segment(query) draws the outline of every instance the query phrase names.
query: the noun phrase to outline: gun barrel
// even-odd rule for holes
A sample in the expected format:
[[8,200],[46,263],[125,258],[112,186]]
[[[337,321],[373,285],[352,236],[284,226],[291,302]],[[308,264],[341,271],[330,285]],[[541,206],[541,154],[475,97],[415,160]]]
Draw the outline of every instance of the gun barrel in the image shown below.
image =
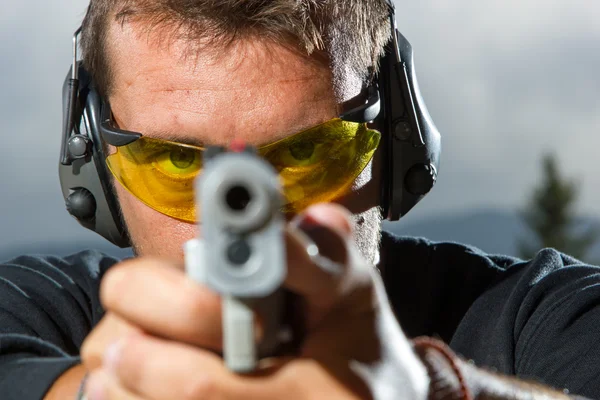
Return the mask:
[[285,221],[280,212],[281,204],[281,197],[277,174],[269,164],[257,156],[245,153],[225,153],[210,160],[197,183],[197,190],[199,201],[198,208],[201,212],[201,228],[206,247],[209,251],[205,253],[207,283],[223,295],[251,298],[266,297],[280,287],[285,277],[284,225]]
[[202,173],[196,182],[196,198],[202,239],[195,239],[186,244],[186,267],[191,278],[205,284],[223,297],[223,310],[224,358],[228,367],[237,372],[249,372],[255,368],[258,353],[255,341],[254,313],[257,308],[268,311],[262,316],[273,320],[265,321],[266,330],[260,348],[268,352],[276,347],[278,323],[273,319],[279,318],[282,308],[280,290],[287,272],[284,234],[285,220],[281,212],[281,189],[277,172],[270,165],[255,154],[248,152],[234,152],[210,151]]

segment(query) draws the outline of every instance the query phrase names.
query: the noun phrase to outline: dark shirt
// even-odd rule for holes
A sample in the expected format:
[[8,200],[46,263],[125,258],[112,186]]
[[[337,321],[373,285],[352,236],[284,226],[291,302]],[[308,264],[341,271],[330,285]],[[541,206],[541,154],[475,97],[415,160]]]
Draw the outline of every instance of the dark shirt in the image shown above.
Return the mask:
[[[543,250],[530,263],[508,257],[487,255],[474,248],[451,243],[433,243],[423,239],[398,238],[383,234],[381,270],[394,308],[406,333],[412,337],[423,335],[437,336],[449,343],[454,350],[480,365],[494,368],[503,373],[530,378],[592,398],[600,398],[600,306],[600,269],[586,265],[553,250]],[[78,353],[83,340],[104,314],[99,299],[99,282],[106,270],[118,260],[94,251],[86,251],[66,258],[46,257],[21,257],[0,265],[0,399],[41,399],[52,384],[62,373],[79,362]]]
[[592,399],[600,399],[600,268],[591,266],[551,249],[543,249],[530,262],[499,255],[488,255],[475,248],[454,243],[433,243],[425,239],[399,238],[384,235],[382,246],[382,272],[391,302],[402,327],[409,337],[425,335],[441,338],[456,352],[480,366],[485,366],[504,374],[530,379]]

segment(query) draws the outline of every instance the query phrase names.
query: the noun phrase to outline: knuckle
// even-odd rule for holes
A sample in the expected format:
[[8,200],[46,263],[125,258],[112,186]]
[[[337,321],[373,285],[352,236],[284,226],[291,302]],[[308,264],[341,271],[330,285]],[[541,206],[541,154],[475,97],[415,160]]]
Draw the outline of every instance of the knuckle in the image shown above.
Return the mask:
[[351,235],[354,229],[352,222],[353,217],[350,211],[341,205],[333,203],[322,203],[311,206],[307,211],[306,214],[319,223],[338,231],[337,232],[343,236]]
[[197,321],[203,319],[211,318],[219,313],[220,309],[220,300],[214,293],[204,286],[198,286],[191,290],[190,292],[185,298],[188,303],[190,317]]
[[217,398],[217,388],[216,381],[209,377],[196,374],[190,379],[186,383],[183,388],[181,400],[209,400]]
[[[186,302],[187,314],[185,320],[185,326],[181,327],[182,335],[189,338],[193,342],[202,346],[206,346],[210,348],[217,349],[221,347],[221,305],[220,298],[206,288],[199,287],[187,296]],[[189,323],[189,321],[196,321],[196,323]]]
[[100,366],[102,362],[101,354],[98,350],[93,340],[87,339],[83,344],[80,351],[80,356],[83,364],[89,369],[94,369]]
[[120,299],[122,298],[122,294],[127,292],[127,288],[126,285],[129,280],[130,270],[121,263],[110,268],[103,277],[100,287],[100,298],[103,305],[109,308],[118,304]]
[[115,336],[114,324],[114,317],[109,311],[86,337],[80,349],[80,356],[83,364],[91,370],[100,366],[102,362],[103,352],[107,343]]
[[121,339],[119,346],[119,356],[115,366],[114,367],[119,371],[119,375],[127,381],[129,386],[136,388],[142,387],[142,385],[144,378],[148,373],[148,368],[151,367],[148,353],[144,350],[141,342],[142,338],[137,336],[131,336]]
[[[272,391],[273,399],[277,399],[292,398],[296,400],[301,400],[310,399],[311,397],[307,392],[307,386],[303,380],[300,380],[296,374],[286,374],[280,378]],[[291,393],[294,396],[290,396]]]

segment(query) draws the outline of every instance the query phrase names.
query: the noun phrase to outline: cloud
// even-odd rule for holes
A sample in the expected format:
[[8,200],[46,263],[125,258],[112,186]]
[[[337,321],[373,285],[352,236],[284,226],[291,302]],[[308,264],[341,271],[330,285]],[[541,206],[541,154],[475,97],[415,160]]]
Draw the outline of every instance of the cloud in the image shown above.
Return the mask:
[[593,154],[600,144],[599,130],[600,86],[596,71],[600,70],[600,53],[596,50],[600,44],[600,3],[584,1],[447,1],[423,0],[397,6],[400,10],[399,24],[413,45],[422,89],[430,111],[443,135],[443,157],[439,183],[421,207],[414,210],[417,215],[475,207],[517,207],[524,202],[539,175],[539,159],[543,151],[557,151],[567,174],[580,178],[584,185],[581,204],[583,210],[600,213],[600,192]]
[[5,7],[0,15],[0,89],[0,134],[3,141],[0,152],[0,250],[32,243],[77,240],[88,242],[100,241],[94,233],[84,231],[65,211],[58,182],[57,165],[61,131],[61,88],[71,60],[71,37],[80,22],[87,3],[81,0],[66,0],[58,2],[39,0],[22,0]]

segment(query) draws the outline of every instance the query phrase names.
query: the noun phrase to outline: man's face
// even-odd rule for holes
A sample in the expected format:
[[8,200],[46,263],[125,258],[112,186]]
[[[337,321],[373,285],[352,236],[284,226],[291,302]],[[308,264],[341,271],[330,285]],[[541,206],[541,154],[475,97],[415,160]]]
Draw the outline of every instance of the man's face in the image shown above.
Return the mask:
[[[115,25],[111,28],[109,56],[114,69],[114,85],[110,99],[115,121],[121,129],[139,132],[145,136],[206,145],[228,145],[233,140],[240,140],[251,145],[270,143],[339,116],[341,110],[335,98],[329,68],[321,63],[303,57],[283,47],[250,39],[219,51],[201,52],[189,57],[189,46],[182,42],[164,43],[153,35],[136,33],[144,30],[133,24]],[[115,187],[122,211],[136,254],[158,256],[183,261],[183,243],[197,235],[196,226],[164,215],[146,206],[115,181]],[[372,262],[378,250],[379,226],[377,191],[379,186],[369,165],[357,179],[351,192],[339,201],[356,215],[357,244],[365,256]]]

